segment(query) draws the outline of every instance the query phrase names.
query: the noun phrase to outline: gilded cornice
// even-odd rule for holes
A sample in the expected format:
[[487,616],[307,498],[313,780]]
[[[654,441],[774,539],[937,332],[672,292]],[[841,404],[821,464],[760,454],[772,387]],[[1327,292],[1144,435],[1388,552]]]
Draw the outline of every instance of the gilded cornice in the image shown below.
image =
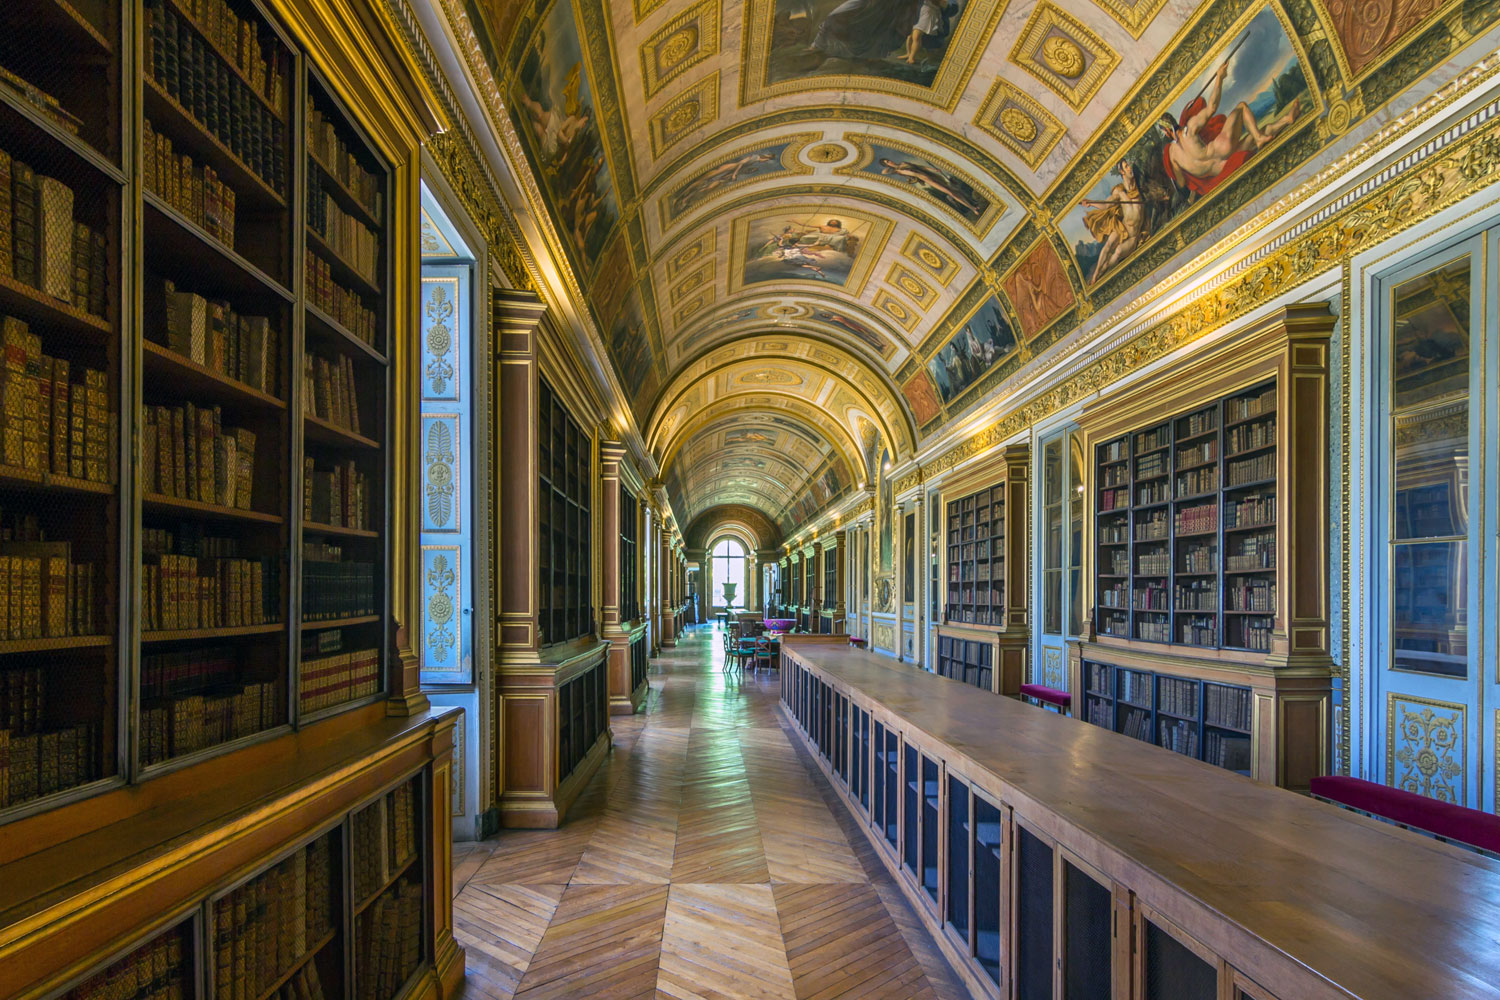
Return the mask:
[[893,488],[893,495],[900,496],[920,485],[925,481],[922,466],[916,466],[894,483]]
[[923,465],[929,474],[939,474],[999,444],[1033,424],[1243,317],[1298,285],[1334,271],[1355,254],[1417,224],[1495,181],[1500,170],[1500,137],[1492,117],[1435,156],[1353,201],[1301,236],[1223,284],[1196,297],[1192,302],[1051,388],[1014,409],[981,431]]

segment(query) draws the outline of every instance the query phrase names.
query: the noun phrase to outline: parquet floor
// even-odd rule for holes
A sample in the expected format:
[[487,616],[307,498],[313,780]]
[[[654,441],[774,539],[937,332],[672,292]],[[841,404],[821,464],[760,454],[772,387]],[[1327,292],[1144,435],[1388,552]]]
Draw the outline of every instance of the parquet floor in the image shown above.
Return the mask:
[[628,998],[795,1000],[957,1000],[967,994],[819,771],[781,726],[776,675],[726,677],[719,668],[720,639],[702,628],[653,663],[647,707],[640,715],[614,718],[615,749],[559,831],[513,832],[455,850],[454,907],[457,938],[468,954],[465,999]]

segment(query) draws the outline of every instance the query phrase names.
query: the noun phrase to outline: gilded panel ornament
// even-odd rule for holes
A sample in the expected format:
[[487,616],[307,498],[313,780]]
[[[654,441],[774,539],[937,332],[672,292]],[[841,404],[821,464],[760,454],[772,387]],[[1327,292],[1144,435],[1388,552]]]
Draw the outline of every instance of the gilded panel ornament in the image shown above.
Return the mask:
[[883,287],[877,290],[873,303],[874,307],[903,329],[909,332],[915,327],[920,318],[920,314],[908,306],[900,299],[890,293],[887,289]]
[[1449,803],[1467,805],[1466,707],[1461,704],[1438,701],[1394,693],[1389,694],[1387,725],[1387,781],[1397,788]]
[[936,292],[908,267],[900,262],[894,262],[887,274],[885,281],[909,296],[915,304],[925,311],[929,307],[936,301]]
[[1048,1],[1044,0],[1034,10],[1010,54],[1010,61],[1029,73],[1051,89],[1078,112],[1084,108],[1119,62],[1119,58],[1105,42],[1080,22]]
[[975,124],[1002,143],[1034,171],[1064,135],[1065,129],[1059,120],[1029,96],[1002,77],[998,77],[975,119]]
[[458,401],[461,379],[458,338],[455,334],[454,324],[462,309],[459,280],[456,276],[422,277],[422,335],[423,399]]
[[455,414],[424,414],[422,418],[423,510],[423,532],[456,532],[460,530],[459,504],[461,472],[459,461],[459,417]]
[[679,14],[653,34],[639,49],[645,100],[651,100],[668,84],[696,65],[719,53],[719,11],[718,0],[703,0]]
[[715,250],[717,229],[709,228],[674,252],[667,262],[666,271],[669,280],[674,280],[689,267],[701,259],[712,256]]
[[665,4],[668,0],[633,0],[635,20],[638,25],[647,17]]
[[1353,87],[1402,50],[1404,43],[1419,31],[1458,5],[1458,0],[1319,0],[1315,5],[1333,43],[1332,47],[1347,87]]
[[839,142],[824,142],[810,148],[805,154],[807,159],[812,162],[823,165],[830,165],[842,162],[850,157],[850,149]]
[[423,572],[423,619],[421,669],[427,672],[458,672],[462,666],[460,634],[461,588],[459,547],[423,545],[422,550]]
[[893,653],[897,652],[895,632],[894,626],[888,623],[876,622],[872,628],[872,634],[873,642],[876,647]]
[[653,158],[659,159],[672,147],[693,132],[718,118],[719,73],[715,72],[670,101],[649,119],[648,128]]
[[1139,39],[1144,31],[1165,4],[1165,0],[1094,0],[1101,6],[1134,37]]
[[421,255],[426,258],[439,257],[458,257],[457,253],[425,208],[421,209],[420,235],[420,245]]
[[675,310],[673,314],[674,326],[681,327],[699,313],[712,304],[715,298],[714,288],[709,287],[704,289]]
[[715,278],[716,268],[716,262],[711,258],[695,269],[687,273],[673,285],[669,294],[669,298],[672,305],[677,305],[688,296],[705,287],[712,286]]
[[803,384],[805,379],[792,372],[780,369],[764,369],[757,371],[751,372],[740,375],[737,380],[741,384],[759,386],[775,385],[780,386],[794,386]]
[[1062,263],[1050,240],[1042,236],[1001,279],[1001,284],[1017,319],[1022,338],[1027,341],[1034,339],[1075,304],[1075,295]]
[[1042,683],[1046,686],[1061,690],[1067,688],[1066,668],[1062,650],[1054,647],[1044,649],[1042,676]]
[[909,234],[901,250],[901,255],[916,264],[928,273],[943,287],[947,287],[958,273],[958,266],[952,257],[941,250],[929,239],[913,229]]
[[978,236],[986,234],[1003,211],[1003,203],[992,195],[987,187],[962,170],[936,155],[907,143],[866,134],[850,133],[842,138],[858,150],[859,156],[850,164],[837,168],[835,174],[872,179],[915,194],[961,220],[965,227]]
[[1500,135],[1496,135],[1496,119],[1490,119],[1438,153],[1354,201],[1299,238],[1217,286],[1204,290],[1186,305],[1096,361],[1070,374],[1067,379],[1012,409],[998,421],[929,462],[927,468],[936,475],[996,446],[1020,431],[1217,330],[1282,295],[1287,290],[1333,270],[1358,253],[1412,227],[1500,179]]

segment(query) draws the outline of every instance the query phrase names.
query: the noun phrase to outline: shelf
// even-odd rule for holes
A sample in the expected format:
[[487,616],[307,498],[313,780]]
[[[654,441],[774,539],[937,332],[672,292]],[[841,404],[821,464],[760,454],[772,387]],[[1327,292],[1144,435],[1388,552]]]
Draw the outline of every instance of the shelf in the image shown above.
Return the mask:
[[364,615],[337,619],[321,619],[315,620],[303,619],[300,627],[305,631],[357,626],[381,621],[381,615]]
[[228,246],[206,232],[153,192],[143,190],[142,199],[147,209],[145,231],[148,258],[154,270],[189,274],[202,277],[219,285],[212,291],[262,296],[268,293],[290,302],[294,297],[286,287]]
[[383,228],[383,224],[367,206],[359,199],[357,195],[338,178],[331,167],[323,163],[321,159],[309,150],[308,159],[323,175],[324,181],[323,190],[333,194],[344,209],[373,230],[378,231]]
[[348,286],[354,286],[356,290],[373,297],[379,297],[382,293],[379,286],[356,269],[334,250],[321,235],[309,225],[304,227],[309,245],[317,251],[319,256],[326,260],[337,279]]
[[1177,473],[1183,473],[1193,471],[1198,469],[1216,466],[1219,462],[1219,458],[1215,458],[1197,463],[1192,465],[1176,466],[1174,470]]
[[8,3],[0,14],[0,25],[9,30],[29,29],[45,35],[49,43],[57,45],[59,51],[73,52],[80,47],[90,47],[100,53],[113,53],[115,46],[98,28],[65,0],[41,0],[34,4]]
[[1277,443],[1273,442],[1267,444],[1243,449],[1239,451],[1225,454],[1225,461],[1231,460],[1253,454],[1273,450],[1277,447]]
[[163,643],[196,640],[215,640],[229,638],[275,634],[285,630],[285,624],[280,622],[256,625],[189,629],[153,630],[141,632],[141,643]]
[[1170,442],[1150,449],[1134,452],[1132,457],[1136,459],[1153,455],[1167,450],[1171,447]]
[[264,524],[281,524],[285,519],[278,515],[185,499],[176,498],[146,491],[142,498],[143,509],[223,521],[237,521]]
[[1213,571],[1201,572],[1175,571],[1172,575],[1176,577],[1187,577],[1196,578],[1215,577],[1219,575],[1218,569]]
[[1217,436],[1219,432],[1218,427],[1210,430],[1191,435],[1183,436],[1179,436],[1174,439],[1175,445],[1180,445]]
[[1167,500],[1163,500],[1144,504],[1138,504],[1129,509],[1135,511],[1143,511],[1167,506],[1173,501]]
[[1218,489],[1208,491],[1174,498],[1173,503],[1195,502],[1210,498],[1217,498],[1221,491]]
[[1196,716],[1189,716],[1171,712],[1159,708],[1154,711],[1159,716],[1165,716],[1172,719],[1196,724],[1198,720]]
[[328,338],[345,345],[363,354],[377,363],[383,365],[387,363],[386,358],[372,346],[359,338],[333,317],[311,302],[306,302],[306,311],[309,318],[314,321],[309,327],[318,327]]
[[[285,125],[285,113],[277,111],[273,105],[253,86],[250,80],[213,38],[201,29],[196,21],[185,8],[180,0],[168,0],[175,9],[178,15],[203,41],[206,47],[222,60],[230,74],[236,78],[273,117]],[[275,74],[276,67],[273,59],[267,75],[268,83]],[[283,95],[290,94],[290,88],[283,85]]]
[[1263,523],[1246,525],[1245,524],[1228,527],[1224,529],[1225,534],[1250,532],[1255,531],[1273,530],[1276,526],[1276,522]]
[[1253,736],[1251,730],[1227,725],[1210,721],[1205,718],[1204,723],[1205,726],[1230,732],[1246,736]]
[[1270,618],[1275,616],[1276,612],[1271,610],[1263,611],[1252,611],[1225,609],[1222,614],[1229,615],[1259,617],[1266,617]]
[[33,491],[60,491],[98,496],[113,496],[116,491],[113,484],[77,478],[45,471],[29,470],[19,467],[0,464],[0,489],[6,488]]
[[1277,572],[1277,567],[1265,567],[1256,569],[1242,570],[1235,570],[1227,569],[1224,571],[1225,575],[1251,575]]
[[111,324],[106,320],[79,309],[15,279],[8,273],[0,273],[0,310],[31,323],[44,324],[48,329],[74,334],[94,343],[101,343],[113,333]]
[[308,414],[303,414],[304,435],[308,441],[328,445],[379,451],[381,446],[379,442],[352,431],[340,427],[324,419]]
[[187,390],[216,402],[242,405],[254,408],[277,411],[286,409],[286,403],[279,399],[191,360],[155,342],[142,340],[144,370],[150,374],[167,376],[173,380],[172,390]]
[[[118,184],[126,179],[118,165],[110,160],[79,135],[72,134],[55,123],[40,109],[30,104],[27,100],[7,86],[0,86],[0,107],[8,108],[39,130],[50,147],[57,148],[91,168],[99,171]],[[7,151],[15,158],[26,160],[37,160],[38,145],[15,133],[13,129],[7,127]]]
[[1251,417],[1242,418],[1237,420],[1230,420],[1225,422],[1224,427],[1226,431],[1231,428],[1272,418],[1276,415],[1277,411],[1275,408]]
[[352,538],[375,539],[381,537],[379,531],[349,527],[332,525],[318,522],[304,521],[302,526],[304,533]]
[[357,916],[383,894],[399,881],[420,855],[420,852],[413,852],[412,856],[399,866],[380,886],[357,903],[354,908],[354,914]]
[[74,636],[0,640],[0,656],[74,649],[99,648],[107,647],[113,643],[113,637],[106,635],[80,635]]
[[257,1000],[271,1000],[277,995],[279,990],[284,986],[312,959],[337,936],[338,929],[336,925],[319,939],[299,957],[266,989],[262,991]]
[[207,162],[235,193],[237,220],[243,208],[258,207],[263,210],[287,210],[287,200],[271,184],[242,160],[179,102],[169,94],[165,87],[147,73],[142,75],[145,117],[151,121],[155,131],[169,134],[175,153],[188,152],[198,164]]

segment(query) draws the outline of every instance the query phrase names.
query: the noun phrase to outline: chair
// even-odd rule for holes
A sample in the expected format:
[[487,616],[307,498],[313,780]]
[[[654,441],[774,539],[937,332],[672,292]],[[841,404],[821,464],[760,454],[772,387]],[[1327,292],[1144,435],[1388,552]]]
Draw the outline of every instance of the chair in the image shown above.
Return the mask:
[[726,661],[731,666],[738,669],[743,673],[747,661],[753,661],[756,653],[755,640],[744,637],[737,642],[730,656]]
[[753,664],[753,668],[758,671],[763,666],[767,669],[771,669],[771,641],[763,636],[755,639],[755,648]]

